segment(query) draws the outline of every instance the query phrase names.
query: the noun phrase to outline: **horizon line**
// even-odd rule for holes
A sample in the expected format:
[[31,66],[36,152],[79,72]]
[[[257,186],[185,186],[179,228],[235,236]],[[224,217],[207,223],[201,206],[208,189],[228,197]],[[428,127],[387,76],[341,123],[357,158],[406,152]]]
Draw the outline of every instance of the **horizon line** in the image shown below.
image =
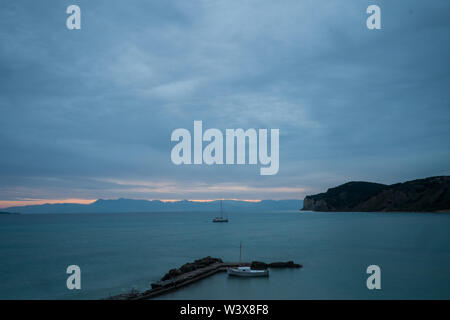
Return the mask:
[[12,200],[0,200],[0,209],[5,209],[13,207],[22,207],[32,205],[59,204],[77,204],[88,205],[93,203],[99,200],[117,200],[122,199],[133,200],[160,201],[165,203],[169,203],[185,201],[196,202],[212,202],[221,200],[228,201],[234,201],[251,202],[255,203],[260,202],[264,200],[272,200],[276,201],[285,200],[302,200],[300,199],[280,199],[276,200],[272,199],[247,199],[229,198],[207,199],[146,199],[126,198],[120,197],[113,199],[105,199],[101,198],[93,199],[81,199],[77,198],[59,199],[34,199]]

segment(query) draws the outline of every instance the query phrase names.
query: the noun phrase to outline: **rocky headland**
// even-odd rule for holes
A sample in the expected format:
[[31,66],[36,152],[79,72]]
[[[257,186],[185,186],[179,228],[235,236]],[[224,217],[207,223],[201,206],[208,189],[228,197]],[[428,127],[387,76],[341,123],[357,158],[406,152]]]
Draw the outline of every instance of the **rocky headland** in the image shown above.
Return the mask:
[[437,176],[389,185],[367,182],[349,182],[334,188],[327,189],[327,192],[305,197],[303,204],[303,210],[330,212],[418,212],[450,212],[450,176]]

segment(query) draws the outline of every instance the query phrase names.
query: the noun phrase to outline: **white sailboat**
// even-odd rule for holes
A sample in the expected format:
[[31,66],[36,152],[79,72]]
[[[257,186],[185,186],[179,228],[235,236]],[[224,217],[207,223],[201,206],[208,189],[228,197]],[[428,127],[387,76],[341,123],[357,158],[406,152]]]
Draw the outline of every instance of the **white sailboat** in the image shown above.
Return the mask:
[[223,217],[223,211],[222,200],[220,200],[220,217],[215,217],[213,220],[213,222],[217,223],[220,222],[228,222],[228,219]]
[[[240,266],[242,267],[227,268],[227,273],[229,276],[250,277],[268,277],[269,273],[268,269],[256,270],[258,269],[251,269],[251,267],[245,266]],[[240,254],[239,263],[241,263],[242,249],[242,241],[240,244]]]
[[251,277],[265,277],[269,276],[269,272],[268,269],[260,270],[255,270],[250,268],[252,267],[239,267],[235,268],[229,268],[228,267],[227,272],[229,276]]

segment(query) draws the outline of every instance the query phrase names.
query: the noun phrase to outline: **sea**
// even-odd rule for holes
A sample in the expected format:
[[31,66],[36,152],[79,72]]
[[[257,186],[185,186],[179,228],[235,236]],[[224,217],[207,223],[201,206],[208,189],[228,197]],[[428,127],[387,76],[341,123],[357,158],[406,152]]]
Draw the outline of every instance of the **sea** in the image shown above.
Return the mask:
[[[170,269],[206,256],[218,257],[226,261],[239,261],[240,247],[242,242],[242,261],[256,261],[270,262],[291,260],[304,266],[300,269],[271,269],[269,278],[230,278],[223,272],[160,297],[157,299],[450,299],[450,214],[424,213],[327,213],[292,211],[275,212],[229,212],[229,223],[211,223],[216,213],[202,212],[97,214],[52,214],[0,215],[0,299],[100,299],[135,290],[146,290]],[[69,276],[66,272],[68,265],[78,265],[81,271],[81,290],[69,290],[65,283]],[[379,265],[381,289],[369,290],[366,284],[368,276],[367,269],[371,265]]]

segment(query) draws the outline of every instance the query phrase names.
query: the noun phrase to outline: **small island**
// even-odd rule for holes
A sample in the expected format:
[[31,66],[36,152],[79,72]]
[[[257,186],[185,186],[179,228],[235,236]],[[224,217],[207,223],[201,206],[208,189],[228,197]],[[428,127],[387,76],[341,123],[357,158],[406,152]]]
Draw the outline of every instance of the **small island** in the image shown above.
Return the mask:
[[346,183],[337,187],[328,189],[327,192],[305,197],[302,210],[329,212],[450,212],[450,176],[437,176],[389,185],[367,182],[355,181]]

